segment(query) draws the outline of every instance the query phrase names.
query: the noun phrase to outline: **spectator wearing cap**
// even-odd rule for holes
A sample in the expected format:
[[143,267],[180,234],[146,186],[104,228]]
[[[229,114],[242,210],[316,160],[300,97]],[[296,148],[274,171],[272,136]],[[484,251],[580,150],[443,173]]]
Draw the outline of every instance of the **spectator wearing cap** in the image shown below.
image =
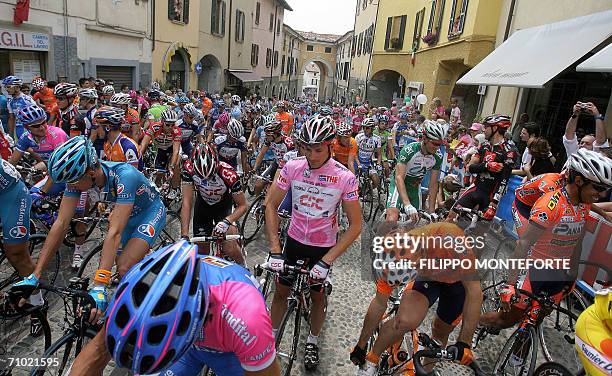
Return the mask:
[[477,122],[473,123],[469,129],[469,133],[473,140],[475,137],[475,136],[481,133],[482,133],[482,129],[483,127],[481,123],[475,123]]

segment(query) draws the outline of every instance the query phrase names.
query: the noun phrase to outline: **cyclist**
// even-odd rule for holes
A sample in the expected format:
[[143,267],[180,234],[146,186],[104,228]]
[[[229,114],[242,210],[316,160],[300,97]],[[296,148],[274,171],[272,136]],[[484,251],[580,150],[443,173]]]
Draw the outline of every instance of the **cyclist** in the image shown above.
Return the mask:
[[141,132],[140,123],[140,117],[138,111],[130,107],[131,101],[132,99],[129,94],[121,93],[115,93],[110,100],[110,106],[124,110],[124,120],[121,126],[121,132],[133,140],[138,140]]
[[[192,224],[194,236],[205,236],[231,234],[237,234],[237,228],[235,224],[247,211],[247,204],[237,172],[227,163],[219,161],[215,146],[206,143],[196,145],[192,160],[185,161],[181,174],[183,199],[181,213],[181,237],[188,237],[190,221]],[[238,264],[244,264],[244,259],[236,242],[225,242],[223,252]],[[196,192],[195,204],[193,200],[194,187]]]
[[181,149],[183,154],[188,156],[192,154],[194,139],[198,142],[203,142],[203,134],[206,127],[199,124],[198,120],[202,116],[193,103],[189,103],[182,108],[182,117],[176,122],[181,131]]
[[336,127],[336,138],[332,144],[333,158],[346,167],[355,175],[356,175],[354,166],[357,158],[357,142],[352,136],[352,127],[346,123],[340,122]]
[[400,112],[398,116],[399,120],[394,124],[392,130],[391,129],[394,155],[399,155],[405,145],[409,144],[413,142],[411,136],[415,136],[417,134],[411,128],[408,122],[410,116],[408,112]]
[[[267,118],[259,113],[257,118],[255,119],[254,124],[257,126],[252,131],[251,135],[247,144],[247,149],[252,152],[255,151],[258,156],[263,147],[266,140],[264,123]],[[269,148],[267,152],[264,155],[262,161],[267,163],[274,161],[274,152]],[[253,169],[254,172],[258,170]]]
[[[425,267],[417,267],[415,278],[405,286],[401,299],[399,309],[393,320],[386,321],[382,326],[371,351],[366,354],[365,349],[366,342],[376,328],[387,307],[387,300],[393,288],[386,280],[377,280],[377,294],[370,305],[358,343],[351,354],[351,361],[362,366],[357,375],[370,376],[375,374],[382,352],[394,344],[401,342],[406,334],[417,329],[422,323],[431,307],[438,301],[436,315],[431,326],[432,339],[443,348],[447,345],[448,337],[461,320],[462,324],[456,343],[446,348],[454,354],[454,359],[465,365],[471,363],[473,357],[470,346],[478,321],[482,299],[482,292],[476,270],[472,268],[442,269],[438,270]],[[466,244],[464,231],[455,224],[438,222],[408,231],[407,234],[410,239],[424,239],[419,244],[414,240],[410,249],[404,248],[388,247],[385,252],[395,259],[405,258],[415,261],[415,265],[421,265],[420,260],[450,259],[461,260],[471,260],[472,266],[475,259],[474,252],[467,246],[461,253],[454,244]],[[401,229],[391,231],[387,236],[406,235],[405,231]],[[453,238],[454,242],[438,241]]]
[[276,106],[277,110],[277,114],[276,115],[281,124],[283,134],[287,136],[292,135],[294,128],[294,119],[292,114],[286,111],[287,103],[282,100],[277,102]]
[[36,77],[32,82],[32,88],[37,91],[32,95],[32,99],[40,106],[44,108],[48,116],[48,122],[52,124],[56,121],[52,116],[54,116],[54,108],[57,107],[57,100],[54,94],[53,88],[48,86],[46,81],[39,77]]
[[36,105],[36,102],[28,95],[21,92],[21,86],[23,82],[21,78],[14,76],[7,76],[2,80],[2,84],[8,94],[7,106],[9,115],[8,122],[8,132],[11,137],[19,139],[24,132],[24,126],[16,118],[16,114],[23,108],[32,105]]
[[423,141],[406,145],[399,154],[395,171],[390,182],[386,213],[386,221],[391,223],[397,222],[400,210],[407,214],[412,222],[416,222],[418,218],[418,211],[421,207],[422,202],[421,191],[421,182],[424,176],[431,170],[428,190],[431,194],[429,201],[429,213],[435,213],[435,195],[438,190],[438,180],[443,157],[440,148],[446,137],[446,132],[441,124],[431,120],[426,120],[423,125],[424,132]]
[[150,106],[145,117],[145,122],[143,126],[144,130],[148,129],[151,124],[160,122],[162,113],[170,108],[170,107],[161,103],[161,99],[163,94],[157,90],[152,90],[148,92],[147,97],[149,101]]
[[94,119],[98,125],[104,127],[107,135],[107,139],[104,146],[104,152],[107,160],[114,162],[125,162],[142,171],[142,167],[138,147],[138,145],[133,140],[122,133],[122,127],[125,122],[125,113],[123,109],[112,107],[104,106],[97,111]]
[[473,155],[467,167],[468,171],[473,174],[478,174],[475,183],[466,190],[459,198],[446,219],[453,222],[458,214],[456,209],[462,207],[472,209],[478,207],[479,211],[484,211],[483,218],[487,220],[493,219],[496,210],[494,196],[499,194],[498,189],[503,188],[502,183],[510,176],[511,172],[517,161],[518,155],[504,137],[505,132],[511,123],[510,117],[503,115],[489,115],[483,121],[484,133],[489,142],[481,145],[478,150],[477,154]]
[[243,135],[244,131],[242,124],[237,119],[231,119],[228,125],[228,134],[218,135],[213,142],[217,149],[219,158],[222,161],[232,166],[232,168],[237,169],[238,165],[238,155],[240,155],[242,170],[245,174],[249,174],[249,167],[247,159],[246,146],[246,140]]
[[600,193],[612,188],[612,160],[598,153],[585,149],[580,149],[569,157],[567,164],[567,175],[564,186],[541,196],[532,207],[527,226],[518,241],[512,259],[570,259],[570,269],[537,269],[533,268],[521,273],[510,269],[507,283],[501,294],[503,312],[490,312],[483,315],[480,321],[482,325],[498,328],[507,328],[519,322],[529,305],[530,300],[519,294],[517,302],[511,305],[511,301],[516,293],[515,285],[536,295],[544,293],[558,304],[564,296],[572,290],[575,282],[582,247],[581,242],[585,232],[586,218],[593,202],[597,200]]
[[225,101],[222,99],[218,99],[215,103],[215,107],[208,112],[209,121],[209,125],[212,124],[214,125],[217,121],[220,115],[226,112],[227,112],[225,108]]
[[[265,137],[264,144],[257,157],[253,170],[258,171],[260,166],[268,151],[272,151],[274,160],[266,170],[262,173],[262,177],[274,182],[279,167],[283,168],[285,163],[284,158],[285,153],[294,148],[293,140],[282,133],[282,125],[275,114],[270,114],[264,121],[264,129]],[[264,180],[258,179],[255,185],[254,193],[256,197],[262,192],[267,183]]]
[[54,87],[54,95],[56,96],[58,105],[56,115],[57,121],[55,125],[63,130],[69,137],[73,137],[86,134],[85,123],[76,121],[81,117],[77,105],[74,103],[78,93],[78,89],[77,85],[70,83],[60,83]]
[[209,130],[207,138],[207,142],[212,142],[215,136],[229,133],[228,132],[227,127],[231,119],[231,115],[227,112],[223,112],[225,113],[220,114],[217,119]]
[[79,115],[77,118],[77,122],[84,124],[84,127],[89,138],[92,142],[99,158],[103,158],[103,154],[105,135],[104,131],[94,123],[93,119],[97,110],[97,103],[98,95],[96,90],[91,88],[86,88],[79,91]]
[[[112,357],[119,367],[128,369],[135,374],[151,374],[183,376],[198,374],[206,364],[219,376],[276,376],[281,372],[275,359],[276,351],[265,303],[250,274],[244,269],[221,259],[209,256],[198,256],[196,247],[183,241],[163,248],[148,256],[131,270],[117,288],[128,293],[115,295],[101,340],[89,343],[78,356],[71,370],[71,376],[100,374]],[[160,334],[160,342],[145,340],[142,345],[132,346],[130,337],[153,332]],[[160,316],[154,308],[171,300],[176,303],[162,307],[166,313]],[[237,317],[244,327],[244,331],[233,324]]]
[[362,125],[362,121],[364,120],[367,113],[367,111],[365,107],[360,105],[356,107],[355,111],[356,115],[351,118],[352,125],[353,137],[356,137]]
[[374,131],[374,135],[380,137],[381,141],[381,151],[382,163],[384,170],[385,176],[387,179],[390,175],[391,170],[390,169],[389,160],[395,161],[395,155],[392,147],[391,146],[393,138],[392,134],[388,129],[388,125],[390,121],[390,116],[382,114],[378,118],[378,127]]
[[612,289],[608,288],[595,292],[595,303],[587,308],[579,317],[576,323],[576,329],[575,346],[588,376],[609,376],[612,372]]
[[185,94],[181,92],[175,98],[175,103],[178,105],[172,109],[179,115],[179,118],[182,118],[183,114],[183,110],[186,105],[190,103],[191,103],[191,101]]
[[[357,158],[355,161],[356,166],[355,170],[358,174],[362,171],[367,171],[372,181],[372,185],[375,190],[380,186],[380,178],[379,174],[382,169],[381,146],[382,142],[379,136],[374,135],[375,120],[371,118],[366,118],[361,122],[361,126],[364,132],[358,134],[355,139],[357,146]],[[374,165],[373,157],[376,157],[377,166]]]
[[115,93],[115,89],[112,85],[107,83],[107,85],[103,86],[101,90],[102,95],[100,97],[102,105],[110,105],[110,100]]
[[[270,189],[266,201],[265,223],[270,246],[269,264],[272,270],[283,273],[285,263],[294,265],[298,259],[306,259],[311,279],[321,282],[328,277],[333,262],[345,252],[361,231],[361,216],[357,190],[357,180],[349,170],[331,158],[331,142],[335,136],[334,125],[330,117],[317,116],[310,119],[302,128],[299,138],[305,156],[294,159],[287,162]],[[323,286],[320,282],[311,286],[313,304],[311,314],[311,326],[305,350],[305,366],[307,370],[315,369],[319,363],[318,337],[325,319],[325,308]],[[272,326],[275,336],[285,310],[292,280],[290,276],[281,275],[277,282],[271,309]],[[278,231],[280,221],[277,209],[290,189],[293,205],[285,248],[281,249]],[[341,203],[349,221],[349,228],[338,238],[338,207]]]

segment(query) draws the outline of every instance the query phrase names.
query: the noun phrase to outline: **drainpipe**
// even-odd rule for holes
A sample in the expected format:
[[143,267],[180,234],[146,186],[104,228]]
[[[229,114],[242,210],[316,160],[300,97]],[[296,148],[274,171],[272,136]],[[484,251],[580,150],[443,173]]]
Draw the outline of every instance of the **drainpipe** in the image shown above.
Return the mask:
[[368,64],[367,72],[365,81],[365,85],[364,96],[361,101],[365,101],[367,98],[369,79],[370,72],[374,46],[373,42],[375,39],[378,16],[380,7],[379,5],[382,0],[379,0],[376,4],[372,4],[372,5],[376,5],[377,7],[376,15],[374,25],[374,32],[372,36],[372,51],[370,51],[370,54]]
[[152,1],[151,4],[151,35],[152,47],[152,51],[156,50],[155,49],[155,25],[156,27],[155,18],[155,1]]
[[[63,0],[63,7],[64,29],[64,61],[65,67],[64,74],[67,81],[70,81],[69,77],[68,56],[68,11],[67,6],[68,8],[67,0]],[[96,15],[96,20],[97,18],[97,13]]]
[[278,19],[277,17],[278,9],[278,5],[275,5],[275,11],[273,27],[273,41],[271,59],[270,71],[269,82],[269,87],[272,92],[272,79],[274,67],[274,57],[275,49],[276,31]]
[[[291,73],[293,68],[289,69],[288,81],[289,95],[290,97],[291,95],[291,89],[290,91],[291,85]],[[291,39],[289,44],[291,45],[290,52],[289,58],[291,62],[292,61],[293,51],[293,43]],[[289,64],[286,65],[289,66]]]
[[[506,41],[508,38],[510,33],[511,25],[513,19],[516,3],[517,0],[511,0],[511,2],[506,25],[503,41]],[[501,87],[497,86],[493,109],[493,113],[496,113],[496,109],[498,102]]]
[[232,20],[233,6],[233,2],[234,1],[230,0],[229,3],[230,4],[229,11],[228,35],[228,50],[227,55],[228,55],[227,76],[227,81],[225,82],[229,82],[230,71],[231,65],[231,53],[232,39],[231,41],[232,32],[231,34],[232,28]]
[[348,81],[347,86],[346,93],[350,100],[350,84],[352,65],[352,61],[354,56],[352,56],[352,49],[356,30],[354,29],[356,28],[357,12],[359,5],[357,1],[356,3],[355,13],[354,20],[353,35],[351,38],[350,49],[348,52],[350,56],[349,71]]

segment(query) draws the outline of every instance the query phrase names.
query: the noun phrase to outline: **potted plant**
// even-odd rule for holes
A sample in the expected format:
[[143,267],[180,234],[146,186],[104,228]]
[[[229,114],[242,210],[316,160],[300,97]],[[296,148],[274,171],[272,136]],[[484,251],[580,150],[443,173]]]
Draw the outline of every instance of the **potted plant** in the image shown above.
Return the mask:
[[431,32],[429,33],[423,37],[422,38],[423,42],[431,46],[432,45],[434,45],[437,41],[437,37],[438,37],[436,33]]

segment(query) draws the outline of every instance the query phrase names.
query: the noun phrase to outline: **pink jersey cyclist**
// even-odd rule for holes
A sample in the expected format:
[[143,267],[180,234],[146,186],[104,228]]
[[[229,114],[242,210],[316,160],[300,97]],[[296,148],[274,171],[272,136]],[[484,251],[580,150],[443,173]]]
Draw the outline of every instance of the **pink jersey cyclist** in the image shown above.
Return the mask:
[[342,201],[353,201],[358,200],[358,188],[355,176],[345,167],[331,158],[321,168],[310,170],[306,157],[299,157],[286,163],[277,180],[278,187],[286,192],[291,187],[292,201],[292,219],[287,233],[290,237],[304,244],[317,247],[330,247],[335,244],[338,231],[338,207]]
[[23,153],[28,151],[30,148],[42,158],[42,160],[46,162],[51,154],[56,148],[67,140],[67,135],[62,129],[54,126],[47,126],[45,139],[39,140],[35,140],[34,136],[30,132],[26,132],[20,137],[15,146],[16,149]]

